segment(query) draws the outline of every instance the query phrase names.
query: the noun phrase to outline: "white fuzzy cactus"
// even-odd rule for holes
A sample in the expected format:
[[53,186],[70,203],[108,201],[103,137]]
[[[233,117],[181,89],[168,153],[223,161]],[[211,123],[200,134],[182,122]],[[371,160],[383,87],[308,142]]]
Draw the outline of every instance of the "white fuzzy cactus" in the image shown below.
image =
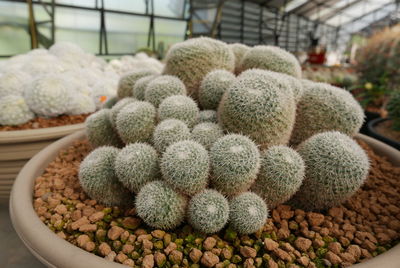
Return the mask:
[[13,70],[11,71],[7,71],[3,73],[0,73],[0,98],[5,96],[12,95],[23,95],[24,90],[26,86],[30,83],[32,79],[31,75],[25,72],[17,70]]
[[0,98],[0,125],[19,125],[25,123],[34,118],[34,114],[30,110],[22,96],[13,95],[9,95]]

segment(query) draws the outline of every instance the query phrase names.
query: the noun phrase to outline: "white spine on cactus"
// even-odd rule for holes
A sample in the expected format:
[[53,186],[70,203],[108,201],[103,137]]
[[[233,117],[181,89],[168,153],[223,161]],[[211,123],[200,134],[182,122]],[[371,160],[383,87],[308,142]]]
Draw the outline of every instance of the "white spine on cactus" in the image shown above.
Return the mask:
[[198,122],[199,113],[199,109],[196,103],[192,98],[186,96],[178,95],[174,95],[176,96],[171,96],[164,99],[161,103],[158,109],[158,116],[160,121],[167,119],[177,119],[182,121],[187,124],[190,129]]
[[12,95],[23,95],[24,90],[26,86],[30,83],[32,79],[31,75],[25,72],[17,70],[13,70],[11,71],[7,71],[3,73],[0,73],[0,98],[5,96]]
[[154,146],[159,153],[164,152],[167,147],[172,144],[179,141],[187,140],[191,139],[191,135],[190,130],[185,123],[179,120],[175,119],[168,119],[159,123],[156,127],[153,134],[153,142]]
[[34,118],[34,114],[30,110],[22,96],[12,95],[8,95],[0,98],[0,125],[19,125],[25,123]]

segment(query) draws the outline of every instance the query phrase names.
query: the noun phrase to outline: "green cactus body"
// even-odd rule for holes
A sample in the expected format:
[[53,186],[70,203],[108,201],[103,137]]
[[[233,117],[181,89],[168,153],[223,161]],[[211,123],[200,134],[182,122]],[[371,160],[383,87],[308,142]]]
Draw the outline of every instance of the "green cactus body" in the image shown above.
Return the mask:
[[52,117],[60,115],[66,113],[72,100],[72,95],[69,88],[68,89],[68,84],[64,77],[60,75],[47,75],[41,76],[33,81],[31,85],[25,88],[24,94],[25,100],[30,109],[36,114],[47,117]]
[[85,124],[87,137],[90,143],[93,147],[96,147],[108,145],[119,147],[123,144],[117,133],[112,126],[110,119],[110,109],[102,109],[93,114],[86,118]]
[[132,91],[134,86],[138,79],[139,79],[146,76],[155,75],[156,73],[154,70],[150,69],[140,69],[126,74],[121,77],[118,86],[117,92],[117,96],[121,99],[123,98],[132,96]]
[[156,110],[153,105],[147,102],[142,101],[138,101],[129,104],[122,108],[120,112],[118,113],[116,123],[116,128],[119,135],[124,142],[125,143],[144,142],[149,141],[152,135],[155,126],[156,118]]
[[209,172],[209,157],[205,147],[194,141],[187,140],[174,143],[169,146],[163,154],[160,163],[161,172],[165,181],[178,191],[188,195],[192,195],[204,189],[207,185]]
[[158,156],[156,150],[151,146],[147,144],[143,143],[134,143],[128,145],[121,150],[118,154],[116,158],[115,165],[115,170],[119,180],[126,188],[133,192],[138,193],[143,186],[147,183],[155,180],[159,177],[159,173]]
[[261,197],[254,193],[250,192],[245,192],[233,198],[229,203],[229,223],[232,229],[242,234],[248,234],[253,233],[257,231],[263,227],[268,216],[268,211],[267,206]]
[[230,86],[234,82],[236,78],[232,73],[225,70],[215,70],[208,73],[204,78],[201,83],[199,90],[199,103],[203,109],[217,109],[221,99],[224,93]]
[[111,109],[110,114],[110,121],[114,128],[116,128],[116,124],[117,118],[118,113],[127,105],[136,101],[137,101],[136,99],[129,97],[119,100]]
[[299,188],[304,178],[305,168],[304,162],[299,154],[294,150],[285,146],[274,146],[262,153],[261,160],[261,167],[257,179],[250,189],[264,199],[270,210],[280,204],[285,202],[293,196]]
[[193,128],[192,132],[192,136],[193,140],[198,142],[204,146],[208,151],[214,143],[216,141],[224,135],[222,128],[218,125],[219,124],[208,122],[198,124]]
[[305,163],[306,168],[305,173],[305,178],[300,188],[291,200],[290,203],[303,209],[312,210],[320,210],[329,208],[337,205],[349,198],[358,190],[365,180],[368,174],[369,166],[369,161],[367,155],[359,145],[349,137],[339,132],[324,132],[313,136],[304,142],[299,146],[298,151]]
[[168,184],[162,181],[153,181],[142,187],[136,198],[136,210],[138,214],[143,220],[148,225],[155,228],[166,229],[173,229],[183,222],[187,205],[187,201],[184,195],[180,194],[172,189]]
[[137,99],[142,101],[145,100],[145,91],[147,87],[147,85],[157,77],[157,75],[149,75],[151,76],[146,76],[139,79],[138,79],[133,87],[132,96]]
[[199,123],[208,122],[214,123],[218,123],[217,114],[218,113],[214,110],[201,110],[199,114]]
[[392,128],[395,130],[400,130],[400,91],[396,91],[394,92],[393,92],[390,98],[386,108],[388,112],[389,117],[393,122]]
[[223,194],[232,195],[245,191],[249,188],[256,178],[260,165],[260,155],[256,145],[248,138],[244,136],[236,134],[230,134],[218,139],[213,145],[210,150],[210,159],[212,172],[211,181],[212,186]]
[[186,90],[185,86],[180,79],[174,76],[168,75],[164,75],[157,77],[150,82],[147,86],[145,92],[144,99],[152,104],[157,108],[163,100],[168,97],[176,95],[186,95]]
[[215,233],[221,230],[226,224],[228,220],[229,216],[229,205],[227,199],[223,195],[216,191],[211,189],[207,189],[193,196],[189,202],[187,216],[189,223],[197,230],[204,233]]
[[197,105],[192,98],[186,96],[178,95],[168,97],[162,101],[158,109],[158,116],[160,121],[167,119],[177,119],[182,121],[187,124],[188,127],[191,128],[198,122],[199,113],[199,109]]
[[315,134],[327,131],[339,131],[350,136],[355,135],[361,127],[364,120],[364,114],[361,107],[351,94],[345,90],[323,83],[317,83],[307,82],[303,95],[297,105],[296,120],[292,136],[290,140],[292,144],[298,144]]
[[225,93],[221,101],[218,111],[218,120],[225,131],[244,134],[254,140],[263,149],[276,145],[287,144],[291,135],[295,120],[296,106],[292,91],[286,83],[279,81],[273,73],[268,71],[254,69],[243,72]]
[[241,64],[241,71],[254,68],[263,69],[286,74],[297,78],[301,78],[301,67],[298,61],[295,56],[281,48],[272,46],[259,45],[252,48],[244,55]]
[[92,198],[107,206],[128,206],[133,204],[133,195],[119,182],[114,169],[114,163],[119,151],[117,148],[109,146],[104,146],[96,149],[89,154],[81,163],[79,173],[79,181],[84,191]]
[[189,129],[185,123],[179,120],[175,119],[168,119],[159,123],[156,127],[153,134],[153,142],[154,146],[159,153],[164,152],[167,147],[171,144],[180,141],[191,139],[191,134]]
[[12,95],[8,95],[0,98],[0,125],[19,125],[25,123],[34,118],[34,114],[30,110],[22,96]]
[[232,43],[234,44],[229,44],[229,46],[233,52],[235,57],[235,73],[239,73],[240,72],[241,62],[246,52],[250,50],[250,47],[240,43]]
[[166,55],[166,64],[164,70],[164,74],[174,75],[180,78],[186,86],[190,96],[197,100],[198,98],[198,90],[201,82],[207,73],[216,69],[222,69],[232,72],[234,69],[235,60],[233,52],[229,49],[228,45],[221,41],[205,37],[201,37],[199,38],[193,38],[177,44],[173,45]]

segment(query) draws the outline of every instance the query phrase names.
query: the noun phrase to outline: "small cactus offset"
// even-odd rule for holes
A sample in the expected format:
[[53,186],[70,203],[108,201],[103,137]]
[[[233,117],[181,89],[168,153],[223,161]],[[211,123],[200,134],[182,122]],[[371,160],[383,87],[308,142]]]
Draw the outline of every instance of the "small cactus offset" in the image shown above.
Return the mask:
[[199,109],[197,105],[192,98],[186,96],[178,95],[168,97],[162,101],[158,109],[158,116],[160,121],[167,119],[177,119],[182,121],[187,124],[188,127],[191,128],[198,122],[199,113]]
[[211,189],[205,189],[205,190],[193,196],[189,202],[187,216],[189,222],[195,229],[204,233],[215,233],[221,230],[226,224],[228,220],[229,216],[229,205],[227,199],[223,195],[216,191]]
[[141,78],[152,75],[154,75],[157,73],[153,70],[149,69],[141,69],[128,73],[121,77],[119,81],[117,92],[117,96],[121,99],[123,98],[132,96],[132,94],[133,88],[136,82]]
[[297,78],[301,78],[302,73],[300,64],[295,56],[281,48],[273,46],[258,45],[252,48],[244,55],[242,60],[240,69],[243,71],[254,68],[263,69],[285,74],[290,75]]
[[89,154],[80,165],[79,178],[80,183],[85,192],[92,198],[107,206],[128,206],[133,204],[133,195],[119,182],[114,169],[114,163],[119,151],[118,149],[110,146],[104,146],[96,149]]
[[218,125],[219,124],[208,122],[198,124],[193,128],[192,132],[192,136],[193,140],[198,142],[204,146],[208,151],[214,143],[216,141],[224,135],[222,128]]
[[392,128],[395,130],[400,131],[400,91],[397,91],[393,92],[390,98],[386,108],[387,109],[389,118],[391,119],[393,123]]
[[305,173],[305,178],[300,188],[291,200],[290,203],[303,209],[312,210],[321,210],[330,208],[339,204],[353,195],[361,186],[367,177],[369,168],[369,160],[366,154],[363,150],[356,142],[346,135],[339,132],[324,132],[313,136],[298,146],[298,151],[305,163],[306,168]]
[[121,150],[118,154],[115,161],[115,170],[119,180],[126,188],[135,193],[138,193],[143,186],[147,183],[155,180],[159,177],[159,173],[158,156],[156,150],[151,146],[147,144],[143,143],[134,143],[128,145]]
[[270,210],[280,204],[285,202],[291,198],[297,191],[302,183],[304,177],[305,169],[304,162],[299,154],[294,150],[286,146],[273,146],[263,153],[261,157],[261,167],[257,179],[250,189],[264,199]]
[[0,98],[0,125],[19,125],[25,123],[34,118],[34,114],[30,110],[26,103],[24,98],[22,96],[14,95],[9,95]]
[[218,123],[217,116],[217,112],[214,110],[203,110],[199,112],[199,123],[205,122]]
[[211,71],[217,69],[223,69],[231,72],[234,70],[235,60],[233,53],[226,43],[217,40],[205,37],[201,37],[199,38],[193,38],[177,44],[173,45],[168,52],[166,56],[166,64],[164,70],[164,74],[174,75],[181,79],[186,86],[188,91],[188,95],[197,100],[198,98],[198,90],[201,82],[206,75]]
[[151,76],[146,76],[139,79],[136,82],[132,89],[132,96],[137,99],[143,101],[145,97],[145,91],[147,87],[147,85],[157,77],[157,75],[149,75]]
[[239,73],[240,72],[241,64],[242,59],[246,52],[250,50],[250,47],[246,45],[239,43],[232,43],[234,44],[229,44],[229,46],[233,52],[235,57],[235,73]]
[[287,144],[291,135],[295,120],[296,106],[292,91],[287,83],[280,82],[272,72],[254,69],[242,73],[238,78],[225,93],[221,101],[218,111],[218,118],[225,131],[244,134],[252,139],[264,149],[274,145]]
[[145,223],[154,228],[167,229],[173,229],[182,223],[184,219],[187,206],[187,200],[185,196],[173,190],[166,182],[160,181],[153,181],[142,187],[136,198],[136,210],[138,215],[142,218]]
[[152,136],[153,131],[155,127],[156,117],[156,110],[153,105],[147,102],[142,101],[138,101],[129,104],[122,108],[122,110],[118,113],[116,123],[116,128],[119,135],[124,142],[124,143],[145,142],[150,140]]
[[185,86],[180,79],[174,76],[168,75],[162,75],[164,76],[159,76],[152,80],[147,86],[145,90],[144,99],[152,104],[156,107],[158,107],[162,101],[166,98],[170,96],[179,95],[186,95],[186,90]]
[[86,118],[85,124],[86,126],[86,134],[90,143],[93,147],[97,147],[101,146],[108,145],[119,147],[123,144],[117,133],[114,129],[112,125],[110,120],[111,110],[109,109],[102,109],[93,114]]
[[127,105],[136,101],[137,101],[136,99],[129,97],[125,98],[122,98],[124,99],[118,101],[111,109],[110,114],[110,121],[114,128],[116,128],[117,115],[121,110],[123,108]]
[[158,124],[155,129],[153,135],[153,142],[154,146],[159,153],[164,152],[167,147],[172,144],[179,141],[187,140],[191,139],[191,135],[190,130],[185,123],[179,120],[175,119],[167,119]]
[[296,120],[292,135],[290,142],[293,144],[298,144],[315,134],[327,131],[339,131],[350,136],[355,135],[361,127],[364,120],[364,112],[359,104],[349,92],[343,89],[329,85],[330,84],[309,82],[304,84],[305,86],[304,92],[297,105]]
[[214,70],[206,75],[202,81],[199,90],[199,102],[203,109],[217,109],[223,94],[235,80],[236,78],[232,73],[225,70]]
[[212,171],[211,181],[211,185],[220,192],[227,195],[233,195],[248,190],[256,178],[260,165],[260,155],[256,145],[248,138],[244,136],[236,134],[230,134],[218,139],[213,145],[210,150],[210,159]]
[[197,142],[188,140],[174,143],[168,147],[162,156],[160,163],[161,172],[164,180],[178,191],[188,195],[192,195],[204,189],[207,185],[209,173],[209,157],[205,148]]
[[268,216],[268,211],[267,206],[261,197],[251,192],[245,192],[233,198],[229,203],[229,223],[232,229],[242,234],[248,234],[253,233],[257,231],[263,227]]

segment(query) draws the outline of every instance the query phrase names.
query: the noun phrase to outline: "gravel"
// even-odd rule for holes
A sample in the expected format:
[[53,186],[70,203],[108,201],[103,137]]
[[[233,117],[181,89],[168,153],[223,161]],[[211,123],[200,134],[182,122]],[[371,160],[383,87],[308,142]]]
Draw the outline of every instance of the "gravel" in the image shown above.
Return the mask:
[[87,197],[80,187],[77,175],[80,162],[90,151],[87,141],[77,141],[69,148],[60,152],[58,157],[50,163],[44,174],[35,180],[34,205],[38,218],[60,237],[81,248],[111,261],[118,262],[131,267],[227,267],[232,268],[247,267],[304,267],[347,266],[364,261],[386,251],[398,243],[400,228],[400,185],[398,181],[400,174],[400,168],[396,168],[383,158],[376,155],[364,143],[360,142],[361,146],[367,151],[371,160],[371,169],[368,179],[361,189],[350,199],[339,206],[320,213],[305,211],[282,205],[271,211],[271,216],[261,230],[251,235],[240,235],[228,228],[217,234],[208,236],[195,231],[188,225],[184,225],[172,232],[153,229],[145,225],[137,216],[134,209],[121,210],[117,207],[106,207]]

